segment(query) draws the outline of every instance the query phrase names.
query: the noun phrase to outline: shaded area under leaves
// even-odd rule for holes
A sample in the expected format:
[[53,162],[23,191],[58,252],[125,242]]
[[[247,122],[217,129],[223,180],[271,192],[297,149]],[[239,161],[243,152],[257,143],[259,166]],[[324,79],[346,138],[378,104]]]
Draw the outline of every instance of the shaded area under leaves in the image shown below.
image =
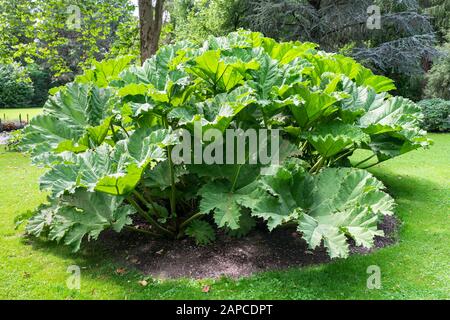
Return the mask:
[[[269,233],[261,228],[256,230],[246,237],[240,239],[232,238],[222,233],[218,234],[216,242],[209,246],[198,246],[189,239],[178,241],[171,241],[166,239],[154,240],[144,236],[127,233],[117,234],[113,232],[106,232],[101,238],[102,246],[107,247],[114,259],[130,268],[135,268],[147,275],[159,278],[176,278],[185,277],[198,279],[205,278],[217,278],[223,276],[236,278],[253,274],[259,272],[273,270],[281,270],[293,267],[298,267],[331,262],[323,246],[314,250],[309,250],[306,243],[294,229],[282,228]],[[399,225],[399,220],[392,216],[385,216],[379,227],[385,233],[384,237],[375,237],[375,250],[396,243]],[[361,247],[356,247],[354,241],[350,240],[350,254],[366,254],[372,251]]]

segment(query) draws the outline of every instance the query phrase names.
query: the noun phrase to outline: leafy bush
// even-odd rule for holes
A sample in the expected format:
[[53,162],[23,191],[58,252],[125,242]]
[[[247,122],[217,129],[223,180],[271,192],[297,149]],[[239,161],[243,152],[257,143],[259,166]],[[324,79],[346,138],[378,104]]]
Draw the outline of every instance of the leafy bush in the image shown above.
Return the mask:
[[[436,61],[427,75],[427,84],[425,90],[425,96],[429,98],[440,98],[446,100],[450,100],[450,45],[448,42],[442,49],[443,55]],[[450,40],[450,35],[448,37]]]
[[7,143],[6,147],[8,151],[19,151],[19,145],[21,142],[23,136],[22,131],[23,130],[16,130],[12,132],[11,133],[11,134],[7,142]]
[[5,107],[24,107],[29,106],[33,92],[33,87],[32,82],[27,73],[26,69],[16,64],[10,64],[6,65],[0,64],[0,108]]
[[[393,214],[394,201],[384,190],[383,184],[366,171],[351,166],[349,158],[356,149],[368,149],[380,162],[429,144],[424,132],[419,128],[420,108],[408,99],[391,96],[386,92],[395,88],[391,80],[374,74],[350,58],[317,50],[314,44],[297,42],[279,43],[260,34],[241,31],[221,38],[211,38],[201,46],[184,42],[164,47],[141,67],[128,65],[130,58],[102,62],[49,99],[44,108],[44,115],[35,117],[24,133],[22,148],[30,152],[33,162],[49,169],[40,179],[41,188],[50,191],[50,203],[42,206],[28,224],[27,231],[31,234],[62,242],[78,251],[83,238],[96,239],[103,230],[110,228],[116,231],[127,229],[152,235],[179,238],[190,235],[201,245],[214,241],[216,228],[222,228],[232,236],[245,236],[260,220],[271,230],[286,224],[294,224],[312,249],[324,243],[331,257],[347,257],[348,250],[347,238],[353,238],[359,246],[372,247],[374,236],[383,234],[376,226],[381,216]],[[254,163],[255,143],[241,135],[251,129],[259,134],[260,151],[277,150],[280,163]],[[223,165],[219,156],[225,149],[227,157],[236,147],[235,140],[244,145],[245,152]],[[217,156],[212,164],[200,163],[195,147],[200,142],[205,154]],[[194,148],[183,152],[184,162],[173,157],[181,147],[192,143]],[[238,128],[239,137],[232,140],[222,139],[230,132],[235,133]],[[134,226],[143,219],[148,222],[148,227]],[[267,139],[280,132],[279,141]]]
[[424,116],[422,123],[423,128],[429,131],[438,132],[445,132],[450,130],[450,102],[442,99],[430,99],[428,100],[423,100],[418,104],[422,109]]
[[51,75],[49,72],[40,68],[36,65],[29,65],[28,68],[31,80],[32,80],[34,92],[30,100],[30,105],[37,107],[42,107],[45,103],[48,98],[48,92],[51,87],[52,82]]

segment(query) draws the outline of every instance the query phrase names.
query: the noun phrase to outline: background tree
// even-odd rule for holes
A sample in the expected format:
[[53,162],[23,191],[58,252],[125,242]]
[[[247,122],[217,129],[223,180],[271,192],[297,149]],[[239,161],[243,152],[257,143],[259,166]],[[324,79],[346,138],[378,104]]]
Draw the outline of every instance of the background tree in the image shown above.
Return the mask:
[[12,63],[6,65],[0,64],[0,108],[9,107],[22,107],[27,106],[30,104],[33,93],[33,87],[32,82],[26,68],[22,67],[16,63]]
[[445,37],[447,32],[450,28],[450,0],[419,0],[420,4],[424,9],[424,11],[432,17],[432,21],[435,26],[439,36],[441,40],[445,41]]
[[31,64],[27,66],[27,67],[30,78],[32,82],[34,94],[30,98],[29,106],[38,107],[44,105],[44,104],[48,98],[48,92],[51,87],[52,83],[51,73],[47,70],[43,69],[37,64]]
[[427,84],[425,89],[425,93],[426,97],[431,98],[439,98],[443,99],[450,100],[450,31],[447,36],[448,42],[443,44],[440,49],[443,54],[437,59],[435,61],[431,69],[426,76]]
[[[433,27],[429,19],[422,11],[417,0],[406,0],[402,1],[390,0],[339,0],[265,0],[261,1],[247,0],[241,0],[250,2],[250,10],[244,20],[243,27],[262,32],[271,37],[283,40],[291,40],[312,41],[320,44],[323,49],[330,51],[344,50],[377,72],[394,78],[399,85],[401,94],[413,96],[416,91],[420,94],[424,72],[430,68],[431,59],[437,53],[434,47],[436,43]],[[371,13],[368,8],[375,4],[381,9],[381,28],[368,28],[367,24]]]
[[142,63],[157,52],[164,18],[164,0],[139,0],[138,3],[139,11],[140,33],[140,43],[141,47],[140,54]]
[[[94,60],[99,60],[103,59],[117,39],[116,32],[120,25],[135,20],[133,16],[134,6],[129,0],[36,0],[32,1],[24,0],[0,0],[0,60],[4,62],[16,61],[24,64],[37,63],[42,69],[51,71],[52,75],[62,81],[68,81],[81,71],[82,67],[90,64]],[[79,17],[79,21],[75,20]]]
[[246,7],[249,4],[239,0],[202,0],[198,1],[192,0],[174,0],[170,8],[170,21],[173,25],[174,38],[178,40],[190,40],[196,42],[201,42],[209,36],[221,36],[233,31],[241,27],[243,15],[248,11]]
[[[176,0],[171,15],[171,20],[175,25],[176,38],[183,39],[203,40],[209,35],[223,35],[239,27],[262,32],[267,36],[283,41],[298,40],[319,43],[322,49],[334,52],[339,51],[353,56],[378,73],[386,75],[395,79],[400,93],[416,100],[420,99],[424,81],[424,73],[430,69],[432,58],[438,54],[435,47],[437,41],[432,24],[424,9],[438,8],[429,4],[428,7],[416,0],[276,0],[236,0],[232,1],[216,0]],[[368,9],[375,4],[381,9],[381,29],[368,28],[367,24],[371,13]],[[433,0],[434,4],[439,5],[440,0]]]

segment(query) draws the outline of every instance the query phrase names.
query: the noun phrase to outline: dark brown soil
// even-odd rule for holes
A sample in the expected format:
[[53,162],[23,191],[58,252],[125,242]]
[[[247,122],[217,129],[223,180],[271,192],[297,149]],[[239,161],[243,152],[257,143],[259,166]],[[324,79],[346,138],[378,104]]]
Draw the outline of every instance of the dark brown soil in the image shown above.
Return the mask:
[[[153,240],[143,236],[125,233],[126,234],[107,233],[103,238],[102,243],[106,243],[121,264],[129,268],[136,268],[146,274],[159,278],[177,278],[182,277],[197,278],[216,278],[224,275],[235,278],[263,271],[284,269],[292,267],[297,267],[330,262],[328,255],[323,247],[310,251],[305,241],[293,229],[279,229],[271,233],[261,230],[255,230],[247,237],[240,239],[231,238],[223,234],[219,234],[216,242],[209,246],[197,246],[189,239],[179,241]],[[379,227],[385,231],[385,237],[375,237],[376,248],[381,248],[395,243],[399,222],[395,217],[385,217]],[[368,254],[371,250],[356,246],[350,240],[351,254]]]

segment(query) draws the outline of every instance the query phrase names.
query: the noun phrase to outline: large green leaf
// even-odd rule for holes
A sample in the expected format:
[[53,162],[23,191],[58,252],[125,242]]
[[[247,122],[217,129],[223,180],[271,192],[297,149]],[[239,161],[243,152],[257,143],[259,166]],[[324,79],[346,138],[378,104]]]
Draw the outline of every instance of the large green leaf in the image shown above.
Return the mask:
[[422,116],[420,109],[416,104],[409,100],[400,97],[396,97],[384,101],[384,104],[373,104],[366,113],[359,119],[359,126],[367,133],[371,135],[372,141],[368,146],[378,157],[380,162],[421,147],[427,147],[431,142],[425,138],[426,132],[420,129],[420,120]]
[[[143,183],[146,187],[153,188],[158,188],[162,190],[171,187],[171,177],[169,173],[170,171],[170,165],[168,160],[157,163],[155,167],[150,170],[146,170],[144,174]],[[175,170],[174,175],[176,183],[180,182],[182,176],[186,174],[187,170],[182,166],[175,166]]]
[[370,140],[370,136],[366,134],[358,127],[348,124],[340,122],[334,122],[328,123],[316,127],[314,131],[308,134],[308,140],[311,144],[323,157],[328,158],[333,156],[351,147],[359,146],[363,143],[368,143]]
[[257,55],[257,60],[260,66],[257,70],[251,71],[252,80],[248,81],[248,85],[254,89],[258,104],[266,109],[264,113],[275,113],[283,106],[291,104],[290,96],[298,94],[298,89],[306,84],[302,73],[309,65],[306,60],[302,61],[295,60],[285,64],[280,63],[278,60],[272,59],[267,53],[263,52]]
[[[183,68],[179,68],[179,64],[186,62],[185,51],[188,47],[188,43],[182,42],[173,45],[162,47],[157,54],[153,56],[144,63],[142,67],[132,67],[122,73],[122,88],[119,89],[118,94],[123,97],[127,97],[133,101],[141,103],[149,103],[153,108],[157,107],[163,109],[169,106],[178,106],[185,103],[189,98],[194,88],[188,75]],[[144,101],[138,101],[142,96],[145,97]],[[138,96],[136,101],[134,96]]]
[[315,49],[317,45],[312,43],[290,42],[277,43],[274,39],[267,38],[263,38],[261,45],[267,53],[273,59],[278,60],[282,64],[287,64],[298,58],[308,54],[316,53]]
[[41,211],[40,213],[31,219],[27,227],[27,232],[40,237],[44,229],[48,229],[48,236],[50,240],[62,241],[67,245],[72,247],[74,251],[78,251],[82,240],[86,237],[89,239],[97,239],[99,235],[103,230],[110,228],[120,233],[124,226],[131,224],[131,220],[130,215],[136,213],[131,206],[123,205],[123,198],[115,196],[110,196],[99,192],[92,193],[81,189],[77,189],[74,194],[65,196],[57,200],[54,205]]
[[374,89],[378,93],[391,91],[396,89],[396,87],[393,80],[383,76],[374,75],[372,71],[366,68],[362,68],[356,77],[355,81],[359,85],[366,86]]
[[320,118],[328,116],[338,110],[337,106],[335,104],[338,100],[337,98],[323,92],[317,91],[310,91],[306,88],[301,88],[299,94],[289,99],[291,101],[290,108],[298,125],[303,128],[307,128],[314,122]]
[[53,196],[58,197],[66,192],[73,193],[77,187],[82,187],[86,188],[90,191],[99,191],[114,195],[122,195],[127,194],[133,191],[142,178],[143,173],[150,163],[153,165],[160,161],[165,160],[165,155],[163,149],[167,131],[163,130],[157,131],[152,131],[145,129],[140,129],[134,133],[129,139],[119,142],[115,149],[106,144],[92,150],[73,156],[72,160],[61,163],[54,166],[40,178],[41,188],[51,190]]
[[194,238],[198,246],[199,245],[205,245],[209,244],[215,240],[215,231],[211,225],[208,222],[200,220],[193,220],[186,229],[185,233],[192,238]]
[[107,89],[100,89],[87,85],[73,83],[68,85],[55,96],[50,98],[44,107],[44,114],[37,116],[31,120],[30,124],[24,131],[24,137],[21,145],[24,150],[30,151],[33,156],[54,150],[58,152],[69,151],[80,152],[89,148],[89,142],[93,142],[97,145],[101,144],[106,136],[112,116],[111,110],[114,100],[111,90]]
[[263,39],[264,38],[262,34],[257,32],[253,32],[246,30],[239,30],[236,32],[231,33],[226,36],[218,37],[210,36],[203,46],[204,48],[208,48],[210,50],[229,50],[233,48],[253,48],[260,47]]
[[352,122],[358,117],[366,113],[370,109],[374,109],[380,106],[385,103],[386,94],[377,94],[375,90],[369,87],[363,86],[359,86],[355,83],[349,79],[345,77],[342,82],[343,90],[344,92],[349,94],[349,97],[341,101],[341,105],[344,114],[347,118],[349,117]]
[[181,42],[174,45],[165,46],[160,49],[156,55],[145,61],[142,67],[134,66],[123,72],[122,77],[121,77],[124,84],[129,84],[133,83],[138,84],[140,83],[145,84],[150,84],[157,90],[162,91],[166,90],[168,80],[176,74],[180,73],[175,62],[179,52],[187,46],[186,42]]
[[421,111],[419,106],[418,106],[411,101],[400,97],[396,97],[387,100],[382,104],[378,104],[372,105],[360,119],[359,124],[368,134],[378,134],[386,132],[404,131],[406,136],[410,131],[412,135],[416,134],[420,118]]
[[214,92],[226,92],[231,90],[241,83],[245,76],[245,71],[256,69],[260,66],[254,62],[248,62],[246,63],[241,60],[237,59],[231,61],[229,60],[221,59],[221,50],[210,50],[212,51],[207,51],[195,59],[195,64],[187,70],[188,71],[207,82],[211,87]]
[[196,122],[200,123],[203,130],[213,129],[217,129],[223,132],[228,128],[229,124],[233,121],[235,116],[241,112],[245,108],[252,103],[256,101],[252,93],[253,93],[252,89],[242,86],[228,93],[222,93],[217,95],[213,98],[197,104],[194,106],[190,106],[175,108],[169,113],[169,117],[173,119],[178,119],[180,125],[193,129],[195,121]]
[[290,162],[288,166],[282,167],[277,171],[275,175],[262,178],[259,184],[259,190],[241,198],[240,204],[252,210],[252,215],[266,220],[270,230],[286,222],[299,222],[299,231],[313,249],[323,242],[331,257],[346,257],[348,253],[348,246],[345,235],[353,238],[357,244],[369,247],[373,246],[373,236],[382,234],[377,228],[378,217],[382,215],[392,215],[394,203],[392,198],[382,191],[383,187],[382,183],[365,171],[347,168],[329,168],[325,169],[317,175],[309,175]]
[[99,62],[94,62],[92,69],[86,70],[84,74],[76,77],[76,82],[86,84],[93,84],[100,88],[104,88],[108,86],[111,82],[120,79],[119,75],[123,71],[130,66],[131,62],[136,58],[130,55],[128,56],[123,56],[113,59],[106,60]]
[[392,215],[394,202],[390,196],[382,191],[384,188],[383,184],[369,173],[363,170],[347,168],[328,168],[313,178],[316,189],[313,195],[313,203],[309,208],[310,215],[315,216],[327,215],[331,213],[345,211],[350,209],[354,206],[359,207],[369,207],[373,213],[383,215]]
[[233,184],[228,181],[216,180],[205,185],[200,189],[199,194],[202,198],[200,205],[200,212],[206,214],[213,212],[213,216],[216,223],[219,227],[227,227],[233,230],[239,229],[240,225],[241,209],[240,202],[242,197],[248,195],[253,190],[251,186],[247,186],[241,189],[235,190],[233,188]]
[[257,95],[262,104],[270,104],[270,94],[274,86],[281,86],[283,80],[283,76],[281,68],[279,66],[278,61],[274,60],[264,53],[258,56],[258,61],[261,67],[256,70],[251,72],[254,83],[251,87],[254,87]]
[[381,134],[373,136],[370,143],[368,144],[368,148],[372,150],[377,157],[379,161],[385,161],[390,159],[401,155],[421,147],[427,147],[431,143],[428,139],[424,137],[420,137],[413,139],[413,141],[406,140],[403,136],[398,136],[395,134],[391,133],[389,134]]
[[241,197],[239,204],[252,210],[252,215],[256,217],[264,219],[270,231],[283,224],[291,221],[295,221],[299,218],[303,211],[302,207],[304,199],[310,196],[307,192],[313,191],[306,188],[301,190],[302,196],[298,192],[298,186],[306,183],[305,179],[309,179],[308,177],[299,175],[303,170],[300,163],[297,164],[289,162],[291,167],[288,171],[284,166],[275,171],[274,175],[263,176],[257,183],[258,188],[254,188],[251,193]]

